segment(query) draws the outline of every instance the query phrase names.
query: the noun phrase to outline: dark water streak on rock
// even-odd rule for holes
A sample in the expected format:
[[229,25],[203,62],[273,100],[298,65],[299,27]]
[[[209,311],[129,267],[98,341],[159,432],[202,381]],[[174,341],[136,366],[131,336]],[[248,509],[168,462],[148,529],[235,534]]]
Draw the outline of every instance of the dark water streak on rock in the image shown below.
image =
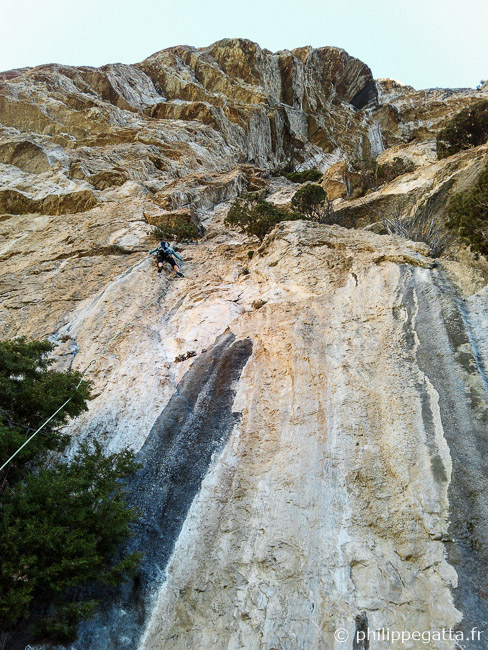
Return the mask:
[[[488,492],[488,395],[486,390],[485,361],[482,359],[477,339],[478,333],[471,330],[463,302],[442,271],[433,270],[431,282],[416,281],[416,271],[406,282],[404,301],[418,339],[416,354],[418,364],[438,393],[442,426],[452,460],[452,473],[448,491],[450,511],[449,534],[445,542],[448,562],[456,569],[459,584],[453,590],[454,605],[464,614],[459,629],[469,641],[461,646],[475,650],[485,650],[488,642],[488,576],[486,569],[488,562],[488,505],[485,497]],[[442,472],[437,471],[439,456],[430,450],[434,476],[442,480]],[[485,631],[479,640],[471,638],[471,630],[476,627]],[[430,423],[425,420],[426,433]]]
[[134,527],[135,536],[131,539],[128,551],[142,551],[144,556],[135,580],[125,583],[115,596],[108,594],[101,611],[96,618],[83,624],[77,642],[70,648],[80,650],[119,650],[136,648],[145,623],[151,612],[151,602],[165,578],[165,569],[191,505],[210,466],[214,453],[222,449],[239,419],[239,414],[232,411],[236,383],[252,351],[252,342],[248,339],[235,341],[234,334],[223,334],[214,346],[200,356],[183,378],[169,402],[155,422],[149,435],[137,458],[143,466],[127,484],[129,506],[137,509],[141,515]]

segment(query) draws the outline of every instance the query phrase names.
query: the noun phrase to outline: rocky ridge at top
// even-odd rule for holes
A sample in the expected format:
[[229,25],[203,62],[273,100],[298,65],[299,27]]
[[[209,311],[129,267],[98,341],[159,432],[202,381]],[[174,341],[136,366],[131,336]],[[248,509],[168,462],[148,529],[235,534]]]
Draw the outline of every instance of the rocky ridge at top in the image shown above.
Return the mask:
[[[207,48],[175,47],[160,51],[137,65],[110,64],[99,69],[52,64],[0,74],[0,204],[4,234],[3,262],[6,288],[15,290],[8,278],[10,265],[18,266],[17,245],[33,264],[38,246],[43,248],[37,238],[39,220],[27,215],[70,215],[76,232],[55,245],[54,258],[73,257],[70,268],[90,264],[90,249],[97,259],[102,254],[127,255],[142,247],[153,226],[177,209],[203,211],[246,190],[263,188],[267,171],[288,165],[325,170],[339,161],[366,158],[391,151],[427,166],[434,162],[433,139],[437,130],[461,108],[486,94],[486,90],[435,90],[418,91],[389,80],[374,81],[369,67],[338,48],[302,48],[272,53],[245,39],[224,39]],[[23,290],[29,294],[30,285],[40,298],[44,292],[26,276]],[[3,323],[2,335],[16,335],[18,323]],[[108,214],[116,214],[121,224],[113,229],[105,223]],[[36,309],[29,315],[33,334],[40,334],[45,326],[35,328]],[[75,295],[85,296],[85,290],[75,289]],[[124,229],[123,222],[127,220],[135,225]],[[84,279],[84,266],[77,271]],[[11,305],[8,291],[6,306]]]

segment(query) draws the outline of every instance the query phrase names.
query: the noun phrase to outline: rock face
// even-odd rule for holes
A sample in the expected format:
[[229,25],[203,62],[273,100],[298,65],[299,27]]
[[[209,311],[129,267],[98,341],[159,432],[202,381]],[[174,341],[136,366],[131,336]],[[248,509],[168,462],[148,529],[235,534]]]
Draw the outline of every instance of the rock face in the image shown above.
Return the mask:
[[[107,592],[96,618],[83,624],[73,649],[248,648],[387,648],[391,642],[372,637],[369,644],[354,639],[355,632],[456,630],[469,636],[473,627],[488,630],[487,578],[488,532],[486,455],[488,444],[488,265],[460,250],[434,264],[426,245],[372,232],[382,216],[400,208],[407,213],[424,206],[441,215],[451,194],[468,186],[488,160],[488,144],[436,161],[435,134],[462,107],[486,95],[487,90],[415,90],[387,79],[375,82],[368,67],[338,48],[306,48],[272,53],[242,39],[226,39],[207,48],[173,47],[133,66],[109,65],[99,69],[51,65],[0,74],[0,336],[48,337],[57,344],[55,355],[59,368],[90,369],[94,395],[88,411],[71,423],[72,446],[97,437],[110,452],[131,445],[144,466],[128,483],[129,499],[142,513],[131,544],[145,553],[138,577],[115,593]],[[273,204],[287,205],[298,186],[269,172],[288,164],[326,171],[323,181],[350,229],[299,221],[281,223],[260,243],[224,226],[231,200],[248,190],[264,190]],[[178,281],[157,272],[146,252],[154,246],[153,228],[179,219],[203,223],[205,237],[180,248],[186,277]],[[371,156],[386,163],[400,156],[416,168],[359,199],[350,192],[347,162]],[[431,637],[428,648],[486,648],[486,636],[460,644]],[[134,317],[139,316],[104,353],[105,345]],[[342,645],[333,633],[343,627],[350,639]],[[405,648],[418,648],[418,641],[406,639]],[[26,646],[13,638],[11,648]]]

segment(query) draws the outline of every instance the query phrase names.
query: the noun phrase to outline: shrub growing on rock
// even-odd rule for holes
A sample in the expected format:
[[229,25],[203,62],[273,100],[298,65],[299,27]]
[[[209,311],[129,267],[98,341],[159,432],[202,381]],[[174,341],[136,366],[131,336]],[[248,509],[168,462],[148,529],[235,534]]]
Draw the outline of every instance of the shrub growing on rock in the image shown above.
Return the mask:
[[327,200],[327,195],[324,189],[318,184],[309,183],[300,188],[295,194],[292,199],[291,204],[293,208],[315,220],[318,221],[324,210]]
[[285,174],[285,177],[289,180],[293,182],[302,184],[308,182],[314,183],[322,179],[323,174],[316,169],[310,169],[299,172],[290,172]]
[[453,196],[448,205],[448,226],[476,253],[488,256],[488,164],[479,175],[473,186],[467,190]]
[[237,227],[249,235],[255,235],[262,241],[266,235],[274,228],[276,224],[282,221],[303,219],[307,218],[305,215],[296,213],[288,213],[281,210],[264,200],[264,195],[260,192],[255,193],[250,193],[234,201],[225,219],[226,226]]
[[316,182],[322,179],[323,174],[315,168],[302,171],[295,171],[290,163],[289,164],[284,167],[279,168],[270,173],[273,176],[282,176],[295,183]]
[[296,210],[303,213],[313,220],[325,224],[338,224],[342,221],[342,217],[334,213],[332,202],[328,197],[326,192],[320,185],[314,184],[307,184],[298,190],[293,197],[291,204]]
[[45,468],[43,461],[48,450],[61,450],[68,439],[59,433],[58,427],[85,409],[89,394],[89,384],[83,381],[75,391],[81,375],[76,372],[61,373],[51,369],[52,362],[47,357],[54,347],[48,342],[17,340],[0,342],[0,460],[2,464],[69,396],[74,397],[0,474],[0,537],[2,541],[0,552],[0,630],[6,638],[20,628],[25,633],[29,628],[35,640],[66,644],[75,639],[79,622],[93,613],[98,601],[83,596],[79,589],[85,585],[117,584],[138,565],[139,554],[132,554],[115,558],[117,546],[130,535],[128,526],[136,514],[126,507],[119,480],[136,469],[132,452],[128,451],[105,457],[99,444],[92,450],[82,446],[71,463]]
[[437,155],[439,159],[445,158],[465,149],[481,145],[487,141],[488,137],[488,100],[482,100],[464,109],[455,116],[438,134],[436,139],[437,147]]
[[177,220],[177,221],[158,226],[153,233],[155,238],[159,240],[164,240],[174,242],[189,242],[197,240],[201,237],[201,232],[197,225],[193,221]]

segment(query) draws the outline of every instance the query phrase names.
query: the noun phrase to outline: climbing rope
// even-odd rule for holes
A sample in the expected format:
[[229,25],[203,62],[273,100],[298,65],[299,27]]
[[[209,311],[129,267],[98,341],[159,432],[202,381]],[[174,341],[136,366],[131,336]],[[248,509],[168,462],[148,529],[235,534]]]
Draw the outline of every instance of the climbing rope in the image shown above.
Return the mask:
[[[133,322],[139,318],[166,293],[166,287],[165,290],[149,303],[135,316],[129,321],[119,330],[115,334],[101,351],[87,366],[74,390],[77,391],[91,366],[105,353],[106,353],[111,345]],[[32,434],[0,468],[0,473],[17,455],[42,429],[73,399],[73,395],[68,399]]]

